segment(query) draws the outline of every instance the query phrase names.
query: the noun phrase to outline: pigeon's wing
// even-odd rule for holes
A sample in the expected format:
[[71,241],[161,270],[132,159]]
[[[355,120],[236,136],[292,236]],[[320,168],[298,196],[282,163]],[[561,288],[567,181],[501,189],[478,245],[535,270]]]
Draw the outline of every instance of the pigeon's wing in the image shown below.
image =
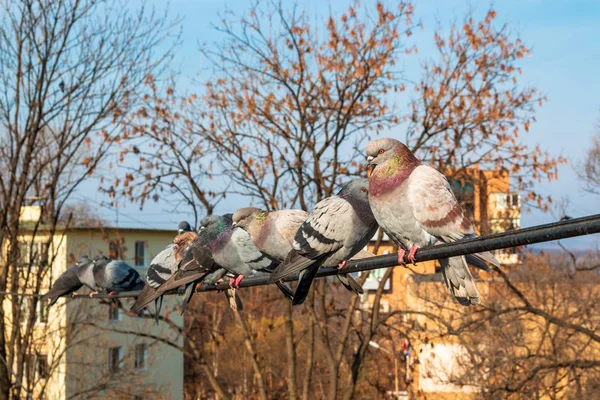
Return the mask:
[[244,230],[240,228],[234,228],[230,240],[234,248],[234,250],[237,254],[242,262],[254,270],[269,270],[273,264],[273,260],[257,249],[249,234]]
[[[139,312],[155,299],[161,296],[166,292],[188,284],[201,279],[212,270],[215,265],[210,250],[204,247],[194,246],[188,251],[187,269],[181,269],[177,272],[155,291],[147,291],[144,296],[140,295],[131,309],[132,312]],[[183,263],[186,259],[184,257]]]
[[153,288],[157,288],[172,276],[177,270],[178,264],[175,257],[175,245],[171,244],[153,258],[147,271],[146,282]]
[[327,254],[332,253],[340,249],[348,239],[349,234],[347,220],[344,216],[354,212],[350,203],[338,196],[332,196],[318,203],[312,212],[299,228],[294,238],[294,248],[300,254],[306,257],[315,259]]
[[284,239],[289,243],[286,244],[291,245],[299,227],[307,218],[309,216],[307,212],[300,210],[282,210],[280,211],[269,213],[269,218],[273,218],[270,222],[278,236]]
[[144,286],[144,282],[136,270],[123,261],[117,260],[113,260],[105,267],[105,273],[107,284],[107,288],[111,290],[117,292],[141,290]]
[[179,269],[177,273],[183,276],[186,272],[197,273],[195,272],[205,273],[212,270],[214,263],[212,253],[206,245],[202,236],[199,236],[186,251],[179,265]]
[[[468,237],[474,237],[475,235],[472,224],[456,199],[446,178],[441,173],[430,167],[422,165],[414,169],[410,177],[410,185],[408,189],[408,200],[413,211],[414,218],[424,231],[446,242],[453,242]],[[473,255],[485,261],[500,266],[497,260],[488,252]]]
[[77,273],[77,266],[73,266],[68,269],[56,280],[49,291],[40,298],[43,300],[51,299],[49,306],[53,305],[57,300],[61,296],[71,294],[83,286],[79,279]]
[[[297,273],[306,269],[312,265],[318,263],[325,257],[321,257],[317,259],[308,258],[300,254],[295,250],[291,250],[286,258],[274,271],[271,276],[270,282],[275,282],[279,280],[293,275]],[[318,270],[318,264],[317,267]]]

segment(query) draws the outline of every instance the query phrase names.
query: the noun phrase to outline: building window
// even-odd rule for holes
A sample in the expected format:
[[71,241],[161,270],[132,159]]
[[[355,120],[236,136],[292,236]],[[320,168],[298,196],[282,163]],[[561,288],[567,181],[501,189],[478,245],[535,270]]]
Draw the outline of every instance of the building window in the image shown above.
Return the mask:
[[41,265],[42,261],[43,255],[48,256],[49,244],[40,242],[19,242],[19,247],[21,255],[21,265],[18,267],[25,268],[31,266],[36,267]]
[[112,303],[109,306],[109,321],[120,321],[120,310],[118,306],[116,304]]
[[498,209],[515,208],[520,208],[520,195],[517,193],[512,193],[508,194],[504,193],[495,193],[496,201],[496,206]]
[[45,380],[49,378],[50,374],[48,360],[48,356],[45,354],[38,354],[37,357],[37,371],[39,378]]
[[138,267],[142,267],[146,265],[145,255],[146,251],[146,241],[136,241],[135,244],[135,266]]
[[47,303],[42,301],[38,301],[38,315],[37,320],[41,323],[47,323],[48,321],[48,311],[49,311]]
[[120,372],[121,366],[121,347],[113,347],[108,349],[108,365],[109,373],[116,374]]
[[141,370],[145,369],[145,362],[147,346],[146,344],[137,344],[135,349],[135,368]]

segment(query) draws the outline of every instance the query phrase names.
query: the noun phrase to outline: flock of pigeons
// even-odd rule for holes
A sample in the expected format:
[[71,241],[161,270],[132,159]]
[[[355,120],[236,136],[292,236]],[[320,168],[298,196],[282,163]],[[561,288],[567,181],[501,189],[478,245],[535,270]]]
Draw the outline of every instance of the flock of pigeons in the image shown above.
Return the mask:
[[[345,184],[338,193],[317,203],[311,214],[301,210],[285,210],[267,211],[252,207],[241,208],[233,214],[204,217],[196,234],[187,222],[180,223],[175,241],[152,260],[145,283],[135,270],[122,261],[110,260],[100,254],[90,261],[86,256],[57,279],[52,288],[43,298],[50,299],[52,304],[61,296],[73,293],[84,284],[92,290],[90,297],[101,291],[111,294],[126,291],[142,290],[130,311],[139,313],[154,300],[157,320],[165,292],[185,286],[181,313],[199,285],[213,285],[228,277],[230,289],[226,293],[231,307],[241,309],[235,290],[245,277],[268,276],[294,305],[303,303],[320,266],[344,268],[349,259],[374,256],[363,250],[380,226],[398,246],[398,263],[413,262],[417,248],[475,237],[473,227],[455,197],[446,178],[433,168],[422,164],[404,144],[389,137],[370,142],[366,150],[368,164],[372,168],[369,178],[354,179]],[[486,252],[439,260],[445,282],[451,295],[462,305],[479,304],[480,296],[467,264],[489,271],[488,264],[501,266],[491,253]],[[362,287],[349,275],[338,275],[339,280],[350,291],[362,294]],[[298,283],[295,292],[281,280],[299,272]]]

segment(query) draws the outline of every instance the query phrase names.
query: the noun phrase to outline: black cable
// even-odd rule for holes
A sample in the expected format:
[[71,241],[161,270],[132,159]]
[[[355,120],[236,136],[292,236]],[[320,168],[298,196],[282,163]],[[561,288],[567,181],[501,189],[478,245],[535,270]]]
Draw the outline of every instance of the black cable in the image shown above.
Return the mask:
[[[418,250],[415,256],[415,261],[420,262],[444,258],[526,245],[592,234],[600,232],[600,214],[505,232],[435,246]],[[317,273],[316,277],[321,277],[359,272],[388,267],[398,266],[397,254],[387,254],[348,262],[347,266],[342,271],[335,268],[321,268]],[[262,286],[269,283],[269,277],[247,278],[241,283],[240,287]],[[134,292],[124,292],[111,296],[104,294],[98,294],[93,298],[117,298],[134,297],[140,293],[138,290]],[[228,283],[222,283],[217,285],[201,286],[197,292],[204,292],[218,290],[225,290],[229,288]],[[298,279],[297,274],[284,279],[284,281],[294,281]],[[182,293],[182,289],[167,293],[174,294]],[[84,297],[87,295],[77,295],[74,297]]]

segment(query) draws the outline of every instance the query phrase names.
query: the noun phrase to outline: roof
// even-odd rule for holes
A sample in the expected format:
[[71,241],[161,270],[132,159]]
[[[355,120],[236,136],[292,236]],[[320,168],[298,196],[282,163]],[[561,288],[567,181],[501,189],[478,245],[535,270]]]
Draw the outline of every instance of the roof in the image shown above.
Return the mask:
[[[168,233],[176,233],[178,229],[151,228],[129,227],[105,226],[72,226],[68,227],[60,225],[56,227],[58,231],[111,231],[134,232],[145,232]],[[27,221],[25,222],[21,222],[21,229],[28,230],[32,230],[36,227],[36,223]],[[38,224],[37,230],[41,232],[49,230],[49,226],[46,224]]]

